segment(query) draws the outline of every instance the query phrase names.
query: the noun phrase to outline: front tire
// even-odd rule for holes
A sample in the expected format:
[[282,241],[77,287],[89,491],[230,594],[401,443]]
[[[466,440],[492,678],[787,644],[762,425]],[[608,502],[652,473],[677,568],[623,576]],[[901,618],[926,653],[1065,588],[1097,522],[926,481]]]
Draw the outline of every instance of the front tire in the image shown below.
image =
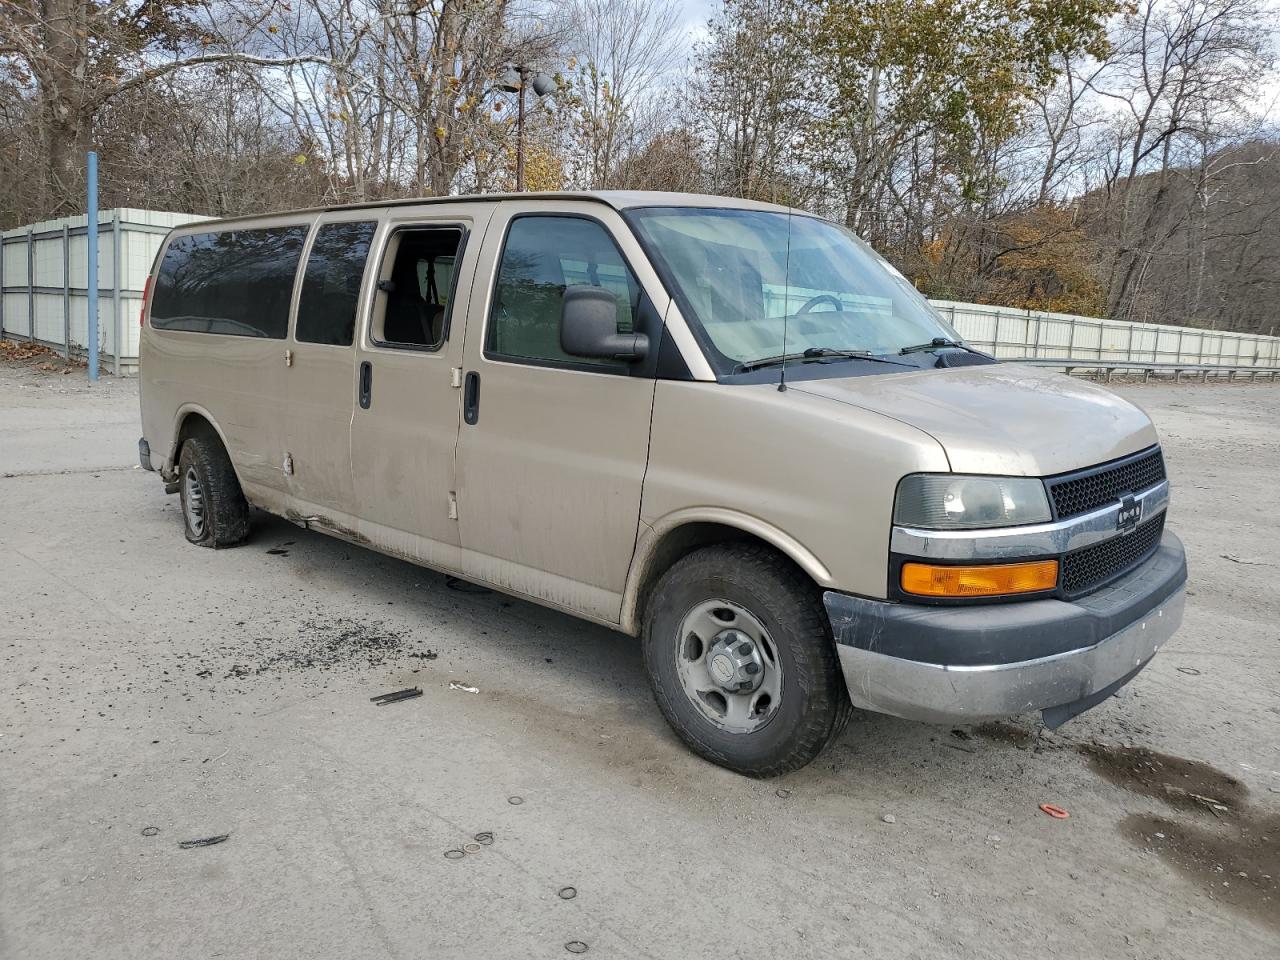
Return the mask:
[[680,560],[661,577],[647,604],[643,634],[645,662],[657,703],[676,733],[699,755],[731,770],[753,777],[773,777],[809,764],[846,725],[852,710],[826,616],[815,586],[786,558],[762,545],[736,544],[703,548]]
[[233,467],[223,447],[215,440],[201,436],[187,439],[183,444],[179,460],[179,490],[186,537],[192,544],[214,548],[233,546],[244,540],[249,530],[249,509]]

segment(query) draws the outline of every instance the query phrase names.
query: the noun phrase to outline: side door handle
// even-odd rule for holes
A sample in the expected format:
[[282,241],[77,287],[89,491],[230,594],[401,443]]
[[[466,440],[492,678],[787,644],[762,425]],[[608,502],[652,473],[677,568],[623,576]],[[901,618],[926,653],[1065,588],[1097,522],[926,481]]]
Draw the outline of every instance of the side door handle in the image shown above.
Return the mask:
[[359,404],[362,409],[369,409],[371,404],[372,368],[370,362],[366,360],[361,363],[359,374]]
[[470,425],[474,425],[478,420],[478,411],[480,380],[478,372],[472,371],[466,374],[463,399],[463,411],[464,421]]

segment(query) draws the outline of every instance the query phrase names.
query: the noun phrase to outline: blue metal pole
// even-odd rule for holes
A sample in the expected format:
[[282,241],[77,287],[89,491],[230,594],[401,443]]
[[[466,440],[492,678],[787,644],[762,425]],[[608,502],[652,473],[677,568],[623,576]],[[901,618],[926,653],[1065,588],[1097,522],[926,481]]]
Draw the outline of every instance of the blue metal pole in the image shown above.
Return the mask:
[[98,194],[97,174],[98,158],[96,152],[90,151],[88,155],[87,190],[87,319],[88,374],[90,381],[97,381],[99,377],[98,318]]

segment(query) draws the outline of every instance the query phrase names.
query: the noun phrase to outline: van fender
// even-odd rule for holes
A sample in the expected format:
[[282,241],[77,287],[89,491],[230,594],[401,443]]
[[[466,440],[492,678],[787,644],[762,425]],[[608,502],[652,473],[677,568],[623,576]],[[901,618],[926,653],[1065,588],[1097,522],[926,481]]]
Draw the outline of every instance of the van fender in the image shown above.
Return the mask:
[[230,454],[230,447],[224,431],[213,415],[204,407],[196,403],[186,402],[179,406],[173,418],[170,440],[164,463],[160,472],[165,481],[176,479],[178,444],[183,423],[189,414],[196,414],[209,423],[217,434],[225,450]]
[[716,507],[692,507],[675,511],[650,524],[641,520],[635,552],[625,585],[619,620],[619,629],[634,637],[641,631],[642,604],[652,583],[664,571],[655,568],[663,562],[662,544],[679,528],[695,524],[711,524],[736,530],[768,543],[795,562],[820,587],[832,587],[834,583],[829,569],[815,554],[793,537],[764,520],[738,510]]

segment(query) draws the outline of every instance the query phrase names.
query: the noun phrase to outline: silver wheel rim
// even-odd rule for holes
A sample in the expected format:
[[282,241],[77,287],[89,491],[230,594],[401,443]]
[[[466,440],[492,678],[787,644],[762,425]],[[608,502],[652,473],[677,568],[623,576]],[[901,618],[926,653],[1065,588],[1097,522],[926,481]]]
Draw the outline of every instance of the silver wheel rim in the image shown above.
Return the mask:
[[193,535],[198,538],[203,535],[205,528],[205,506],[202,488],[197,474],[194,467],[188,467],[183,480],[183,509],[187,525]]
[[710,721],[723,730],[734,733],[752,733],[767,724],[777,713],[781,703],[782,673],[776,645],[759,619],[741,605],[722,599],[712,599],[697,604],[681,619],[676,646],[676,666],[681,685],[690,702]]

